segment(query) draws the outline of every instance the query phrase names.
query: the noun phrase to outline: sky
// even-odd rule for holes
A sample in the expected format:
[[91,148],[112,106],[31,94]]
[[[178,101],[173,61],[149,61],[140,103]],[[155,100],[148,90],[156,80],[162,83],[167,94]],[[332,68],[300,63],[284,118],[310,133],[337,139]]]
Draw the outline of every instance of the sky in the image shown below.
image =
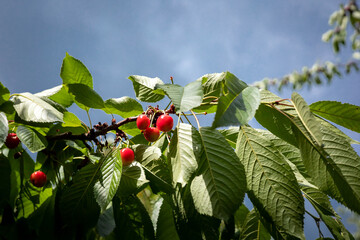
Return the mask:
[[[0,81],[13,93],[29,92],[36,93],[61,84],[60,72],[61,64],[66,52],[83,62],[91,72],[94,82],[94,88],[104,99],[128,96],[135,98],[131,81],[127,79],[131,75],[141,75],[160,78],[167,83],[172,75],[176,83],[183,86],[208,73],[229,71],[248,84],[261,80],[266,77],[279,78],[296,70],[301,71],[303,66],[312,66],[315,62],[323,63],[329,60],[336,62],[347,61],[347,55],[334,55],[331,44],[321,42],[321,35],[329,29],[328,18],[332,12],[336,10],[342,1],[336,0],[269,1],[237,0],[216,1],[210,0],[127,1],[68,1],[4,1],[0,2]],[[360,98],[358,94],[360,87],[359,74],[353,74],[335,79],[332,84],[298,91],[309,104],[321,100],[333,100],[360,105]],[[317,231],[311,219],[306,219],[306,239],[316,239]],[[95,122],[105,120],[103,115],[95,111],[91,115]],[[73,106],[72,111],[86,122],[86,114]],[[356,140],[360,140],[359,133],[343,130]],[[291,89],[277,94],[285,98],[291,97]],[[327,232],[324,226],[322,232]]]

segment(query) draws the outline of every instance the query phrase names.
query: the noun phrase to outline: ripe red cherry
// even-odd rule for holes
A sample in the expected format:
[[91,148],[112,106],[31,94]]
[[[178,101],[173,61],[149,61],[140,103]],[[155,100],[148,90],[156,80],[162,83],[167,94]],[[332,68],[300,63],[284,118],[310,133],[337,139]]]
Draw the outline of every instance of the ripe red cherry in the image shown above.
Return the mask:
[[17,147],[20,142],[19,138],[17,137],[16,133],[9,133],[6,139],[5,144],[8,148],[13,149]]
[[41,171],[37,171],[33,173],[32,173],[30,177],[30,180],[32,184],[36,187],[43,187],[45,185],[47,178],[46,174]]
[[173,126],[173,118],[170,116],[166,114],[162,115],[157,119],[156,125],[159,130],[163,132],[167,132],[171,130]]
[[127,166],[131,164],[133,161],[135,157],[134,154],[133,150],[129,148],[124,148],[120,150],[121,157],[123,166]]
[[160,134],[160,132],[158,128],[152,127],[147,128],[144,132],[144,136],[146,140],[150,142],[154,142],[159,138]]
[[146,127],[147,129],[150,125],[150,119],[145,115],[141,115],[137,118],[136,122],[138,129],[142,130],[146,130]]

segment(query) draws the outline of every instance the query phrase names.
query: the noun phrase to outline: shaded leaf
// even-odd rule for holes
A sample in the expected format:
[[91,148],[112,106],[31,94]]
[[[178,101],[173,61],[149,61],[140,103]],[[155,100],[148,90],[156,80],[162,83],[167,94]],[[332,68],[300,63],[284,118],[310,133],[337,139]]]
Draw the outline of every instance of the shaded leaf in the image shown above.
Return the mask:
[[133,82],[133,86],[136,96],[136,98],[141,101],[148,102],[155,102],[159,101],[164,98],[165,94],[162,90],[155,90],[155,86],[158,84],[160,85],[165,83],[158,78],[151,78],[143,76],[133,75],[128,78]]
[[1,112],[0,113],[0,148],[3,145],[6,140],[9,131],[8,120],[5,113]]
[[358,106],[346,103],[342,103],[334,101],[321,101],[310,104],[311,111],[316,114],[337,124],[349,129],[360,133],[360,107]]
[[155,203],[153,214],[152,217],[156,231],[155,230],[156,235],[156,239],[162,240],[173,239],[175,240],[180,239],[176,229],[175,224],[174,218],[171,206],[167,202],[165,199],[161,198]]
[[9,90],[0,82],[0,105],[9,100],[10,94]]
[[146,185],[149,181],[146,178],[145,173],[142,167],[138,162],[134,161],[131,165],[123,170],[120,184],[118,190],[118,194],[121,196],[127,196],[131,194],[136,194],[142,190]]
[[253,208],[247,215],[243,224],[239,239],[246,240],[252,240],[256,239],[261,240],[270,240],[271,236],[261,222],[257,212]]
[[69,84],[65,86],[67,86],[69,93],[71,93],[75,98],[76,104],[81,108],[85,110],[88,110],[89,108],[100,109],[104,108],[104,102],[100,95],[91,88],[89,86],[82,84]]
[[46,148],[47,144],[48,144],[46,138],[37,131],[35,129],[20,125],[17,129],[17,135],[21,141],[30,151],[34,153],[42,150]]
[[104,212],[103,211],[99,217],[96,228],[100,236],[105,237],[112,233],[116,226],[114,218],[113,208],[112,203]]

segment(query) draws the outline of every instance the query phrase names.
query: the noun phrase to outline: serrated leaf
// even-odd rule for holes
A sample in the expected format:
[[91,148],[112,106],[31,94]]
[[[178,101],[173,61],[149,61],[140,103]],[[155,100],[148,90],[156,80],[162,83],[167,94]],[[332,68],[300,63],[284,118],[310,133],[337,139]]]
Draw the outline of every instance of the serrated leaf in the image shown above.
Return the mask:
[[246,184],[243,167],[233,150],[224,137],[216,130],[202,127],[200,130],[201,139],[203,147],[203,150],[199,164],[198,176],[194,178],[191,184],[191,192],[196,210],[201,214],[212,216],[226,220],[235,212],[243,200],[246,189]]
[[149,216],[144,206],[138,198],[134,196],[130,196],[130,197],[122,199],[122,202],[116,196],[113,201],[114,219],[115,219],[116,227],[114,231],[116,235],[117,239],[155,239],[153,225]]
[[171,163],[172,168],[173,180],[174,184],[179,183],[184,187],[188,182],[192,175],[197,169],[198,165],[197,160],[201,152],[201,142],[199,134],[195,128],[188,124],[180,123],[179,127],[176,130],[176,132],[171,139],[170,150],[168,157]]
[[167,201],[162,198],[160,198],[155,204],[153,213],[152,218],[154,222],[154,226],[156,227],[156,239],[163,240],[171,239],[178,240],[180,239],[175,226],[174,218],[171,207]]
[[94,192],[93,188],[99,174],[100,164],[95,165],[91,164],[87,164],[87,165],[79,170],[73,177],[73,184],[68,186],[64,189],[59,203],[60,211],[63,221],[70,225],[80,224],[89,227],[93,227],[97,222],[100,211],[100,208],[94,197]]
[[106,113],[111,114],[115,114],[119,115],[124,118],[136,116],[142,113],[143,111],[141,104],[136,101],[136,100],[126,96],[125,97],[117,98],[112,98],[105,101],[105,108],[103,109]]
[[246,240],[256,240],[254,239],[261,240],[270,240],[271,236],[261,222],[257,212],[253,208],[247,215],[241,230],[240,237],[239,239]]
[[303,239],[303,216],[305,212],[303,199],[295,177],[290,168],[285,161],[274,148],[271,142],[267,139],[263,137],[255,130],[251,128],[242,126],[239,133],[237,144],[236,152],[245,168],[247,185],[249,192],[249,196],[252,202],[259,211],[262,216],[270,216],[267,220],[275,224],[279,232],[286,236],[290,236]]
[[306,199],[308,199],[318,213],[321,219],[327,227],[335,239],[354,240],[354,238],[351,234],[345,227],[342,223],[340,219],[335,213],[330,203],[328,196],[319,190],[313,188],[307,187],[303,187],[302,190]]
[[334,101],[321,101],[310,104],[311,111],[316,114],[337,124],[349,129],[360,133],[360,107],[358,106],[346,103],[342,103]]
[[112,200],[116,193],[120,182],[122,171],[122,162],[119,149],[115,148],[106,154],[100,161],[102,163],[100,168],[99,177],[94,186],[94,192],[96,200],[100,206],[103,212]]
[[133,145],[134,150],[135,154],[135,159],[142,164],[147,179],[150,180],[150,186],[156,188],[152,191],[159,190],[168,193],[172,193],[173,189],[170,182],[172,182],[168,167],[165,161],[161,158],[162,154],[160,149],[158,147],[139,144],[140,145]]
[[92,77],[90,73],[84,64],[79,60],[71,56],[67,53],[63,61],[61,69],[60,76],[63,80],[63,84],[77,84],[77,83],[86,85],[90,88],[92,89],[93,87],[93,82]]
[[18,115],[21,119],[29,122],[44,123],[57,122],[61,122],[63,118],[63,114],[51,105],[40,98],[30,93],[25,92],[25,93],[18,94],[12,98],[14,105],[13,105]]
[[212,102],[212,101],[217,99],[221,96],[220,95],[222,88],[222,86],[224,82],[228,72],[223,72],[221,73],[217,73],[207,74],[199,78],[197,81],[202,81],[202,87],[205,99],[203,99],[202,105],[198,107],[193,109],[196,112],[202,112],[206,111],[207,113],[211,113],[216,112],[217,106],[217,102]]
[[8,125],[8,121],[5,113],[1,112],[0,113],[0,148],[3,145],[6,140],[6,138],[8,135],[9,129]]
[[143,76],[133,75],[128,78],[133,82],[133,86],[136,96],[136,98],[141,101],[148,102],[155,102],[159,101],[164,98],[165,94],[162,90],[155,90],[155,87],[158,83],[159,85],[164,84],[163,81],[158,78],[151,78]]
[[315,118],[312,114],[309,107],[304,100],[298,93],[294,92],[292,95],[292,101],[294,104],[295,109],[303,125],[314,140],[317,144],[319,146],[321,146],[322,142],[322,134],[318,124]]
[[75,98],[75,101],[77,105],[81,108],[85,110],[88,110],[89,108],[100,109],[104,108],[104,102],[100,95],[98,93],[88,86],[83,84],[70,84],[66,85],[68,89],[68,92],[72,94]]
[[40,97],[44,97],[48,98],[53,101],[60,104],[65,107],[67,107],[71,106],[74,101],[73,97],[69,94],[64,85],[61,85],[54,87],[35,94],[36,96]]
[[255,87],[248,87],[245,83],[241,81],[233,75],[228,72],[225,81],[225,87],[224,94],[220,97],[214,121],[212,125],[213,127],[230,126],[239,126],[245,124],[253,118],[258,107],[260,103],[260,95],[259,90]]
[[321,131],[323,135],[323,147],[319,147],[313,144],[311,140],[307,138],[305,134],[298,129],[294,128],[294,132],[297,138],[299,144],[299,148],[306,168],[314,183],[319,189],[357,213],[360,213],[360,185],[358,184],[360,181],[360,159],[347,140],[336,134],[327,128],[321,127]]
[[138,162],[134,161],[128,168],[124,168],[123,172],[122,173],[121,181],[118,190],[118,195],[123,196],[127,196],[131,194],[136,194],[144,188],[149,181],[146,178],[144,170],[141,165]]
[[46,138],[37,131],[34,129],[24,126],[20,125],[17,129],[17,133],[16,131],[18,137],[25,146],[33,153],[40,151],[46,148],[47,144],[48,144]]
[[177,113],[185,112],[197,107],[202,103],[203,95],[202,86],[202,82],[198,80],[188,84],[184,87],[174,84],[164,84],[162,85],[158,84],[155,89],[162,89],[167,95],[170,98],[174,105]]

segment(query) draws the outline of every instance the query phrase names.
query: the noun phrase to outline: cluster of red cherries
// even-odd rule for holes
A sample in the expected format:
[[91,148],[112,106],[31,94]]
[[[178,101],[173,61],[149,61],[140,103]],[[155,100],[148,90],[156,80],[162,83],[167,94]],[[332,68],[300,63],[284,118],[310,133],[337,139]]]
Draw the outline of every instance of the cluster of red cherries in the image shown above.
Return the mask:
[[[44,186],[46,182],[47,178],[46,174],[44,172],[40,171],[36,171],[32,173],[30,177],[30,181],[35,187],[39,187],[39,188]],[[14,149],[19,145],[20,141],[16,133],[9,133],[6,139],[5,144],[9,149]],[[20,156],[22,155],[17,155]]]
[[[145,139],[150,142],[154,142],[158,139],[160,135],[160,131],[165,132],[170,132],[173,127],[173,119],[170,115],[166,114],[163,114],[157,117],[157,118],[154,125],[153,123],[153,127],[150,126],[151,122],[148,116],[144,114],[138,117],[136,122],[137,126],[137,128],[141,130],[144,135]],[[124,148],[120,150],[123,166],[127,166],[131,164],[133,161],[135,157],[133,150],[129,148]]]

